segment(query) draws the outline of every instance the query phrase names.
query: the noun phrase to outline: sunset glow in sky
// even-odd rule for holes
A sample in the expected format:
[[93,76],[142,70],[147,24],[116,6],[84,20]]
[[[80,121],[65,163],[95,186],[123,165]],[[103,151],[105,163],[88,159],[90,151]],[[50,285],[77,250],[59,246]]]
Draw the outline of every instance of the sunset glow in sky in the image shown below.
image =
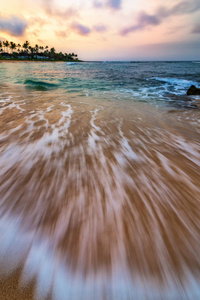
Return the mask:
[[80,59],[87,60],[195,60],[200,59],[200,0],[169,0],[167,1],[157,0],[47,0],[8,0],[1,1],[0,20],[0,39],[23,43],[27,39],[33,47],[36,43],[43,46],[55,47],[57,52],[73,52],[77,53]]

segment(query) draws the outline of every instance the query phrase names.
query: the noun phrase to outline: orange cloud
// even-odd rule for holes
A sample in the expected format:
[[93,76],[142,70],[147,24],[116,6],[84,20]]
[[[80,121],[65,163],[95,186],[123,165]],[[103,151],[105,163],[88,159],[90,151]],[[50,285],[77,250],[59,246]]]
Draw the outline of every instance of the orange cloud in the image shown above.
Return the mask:
[[56,36],[64,38],[68,36],[68,33],[66,31],[62,30],[58,31],[55,31]]

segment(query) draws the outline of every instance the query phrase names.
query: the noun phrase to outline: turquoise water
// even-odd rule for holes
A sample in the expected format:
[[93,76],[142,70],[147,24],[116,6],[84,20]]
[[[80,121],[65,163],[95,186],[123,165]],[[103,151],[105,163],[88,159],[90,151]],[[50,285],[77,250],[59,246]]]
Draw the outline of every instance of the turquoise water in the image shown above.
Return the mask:
[[68,94],[75,93],[81,96],[86,97],[90,96],[100,98],[112,98],[112,100],[120,100],[127,99],[131,101],[143,101],[160,103],[160,105],[173,105],[177,107],[186,106],[190,106],[190,104],[185,96],[188,88],[193,84],[198,86],[200,83],[200,64],[197,62],[132,62],[126,63],[122,62],[86,63],[76,63],[70,65],[66,63],[30,63],[24,62],[16,63],[17,62],[8,64],[0,63],[0,79],[1,83],[9,83],[21,85],[25,85],[29,89],[41,90],[58,89],[62,89]]
[[187,300],[200,299],[199,279],[200,275],[200,211],[199,207],[200,191],[200,97],[187,97],[186,92],[191,84],[198,84],[200,77],[200,64],[189,62],[106,63],[79,63],[70,65],[65,63],[3,62],[0,66],[0,278],[10,277],[20,267],[20,283],[25,286],[31,282],[35,282],[34,291],[36,300],[47,299],[60,300]]

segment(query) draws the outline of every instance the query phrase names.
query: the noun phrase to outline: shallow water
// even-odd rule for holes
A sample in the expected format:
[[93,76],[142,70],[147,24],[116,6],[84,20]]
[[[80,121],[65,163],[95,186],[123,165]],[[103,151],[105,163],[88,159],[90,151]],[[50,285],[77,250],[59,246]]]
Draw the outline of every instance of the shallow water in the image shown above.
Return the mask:
[[[69,299],[98,300],[159,299],[200,299],[199,279],[200,271],[200,179],[200,109],[190,109],[180,106],[157,105],[159,97],[150,102],[147,96],[145,103],[119,93],[119,98],[114,97],[116,90],[111,88],[107,96],[100,90],[91,89],[90,94],[83,96],[83,89],[76,83],[72,83],[79,91],[68,92],[64,87],[55,87],[55,78],[51,84],[38,77],[27,82],[16,83],[11,80],[1,85],[0,98],[0,276],[8,276],[21,265],[21,283],[26,284],[32,280],[36,279],[35,292],[37,299],[42,299],[51,294],[52,298],[58,300]],[[19,69],[19,64],[4,64],[7,74],[13,74],[9,68],[13,65],[14,70]],[[50,66],[54,71],[60,64],[55,64]],[[78,65],[75,70],[70,72],[78,73]],[[31,68],[39,68],[34,63]]]

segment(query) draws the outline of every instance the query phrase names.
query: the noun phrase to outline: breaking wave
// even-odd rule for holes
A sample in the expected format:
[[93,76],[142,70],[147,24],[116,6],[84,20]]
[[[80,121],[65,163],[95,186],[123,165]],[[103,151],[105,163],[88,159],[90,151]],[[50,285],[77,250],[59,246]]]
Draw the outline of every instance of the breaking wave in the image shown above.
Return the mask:
[[27,88],[36,90],[41,91],[46,91],[51,89],[55,89],[58,88],[58,85],[54,83],[51,83],[43,81],[30,79],[26,79],[25,81],[24,79],[24,86],[25,84]]

